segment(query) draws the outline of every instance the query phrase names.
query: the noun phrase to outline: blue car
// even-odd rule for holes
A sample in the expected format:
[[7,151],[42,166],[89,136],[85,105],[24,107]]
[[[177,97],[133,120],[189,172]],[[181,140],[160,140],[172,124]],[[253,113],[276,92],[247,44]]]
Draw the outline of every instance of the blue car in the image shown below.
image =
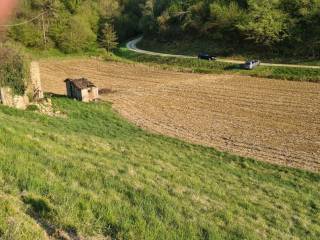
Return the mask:
[[216,60],[216,57],[213,56],[207,53],[201,53],[198,55],[198,59],[202,60],[206,60],[211,61]]

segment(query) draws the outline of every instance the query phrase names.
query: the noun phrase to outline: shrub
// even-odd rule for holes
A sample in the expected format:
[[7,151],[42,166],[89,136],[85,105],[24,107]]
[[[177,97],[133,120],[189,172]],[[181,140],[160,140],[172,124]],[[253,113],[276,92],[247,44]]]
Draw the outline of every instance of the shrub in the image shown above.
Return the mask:
[[32,24],[27,24],[29,25],[16,26],[10,29],[9,34],[9,36],[13,39],[18,42],[21,42],[24,46],[34,48],[43,48],[44,42],[43,44],[42,34],[36,26]]
[[96,36],[92,30],[89,24],[79,17],[74,17],[69,20],[69,21],[65,30],[58,38],[57,44],[60,50],[64,52],[65,53],[73,53],[78,52],[87,51],[96,47],[95,45],[96,41]]
[[20,95],[24,94],[27,86],[26,82],[28,74],[28,67],[27,62],[23,54],[18,50],[12,47],[5,45],[0,47],[0,87],[5,86],[11,87],[15,93]]
[[36,105],[29,105],[27,108],[28,111],[30,111],[34,112],[39,110],[39,107]]

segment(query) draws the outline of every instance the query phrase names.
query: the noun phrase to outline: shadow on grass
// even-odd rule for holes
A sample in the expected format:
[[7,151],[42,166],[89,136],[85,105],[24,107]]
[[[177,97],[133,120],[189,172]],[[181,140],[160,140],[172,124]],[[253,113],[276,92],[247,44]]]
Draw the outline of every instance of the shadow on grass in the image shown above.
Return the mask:
[[243,69],[243,65],[241,64],[232,64],[234,65],[230,65],[223,68],[223,69],[227,71],[234,70],[242,70]]
[[58,94],[50,92],[45,92],[45,97],[49,97],[49,98],[53,97],[58,98],[68,98],[67,95],[62,94]]
[[63,228],[66,230],[63,230],[52,223],[57,213],[53,207],[48,200],[44,198],[39,196],[35,196],[31,194],[22,195],[22,200],[28,207],[27,211],[26,213],[38,223],[45,232],[46,232],[48,236],[53,237],[53,239],[68,239],[77,240],[81,239],[76,228],[76,227],[68,225]]

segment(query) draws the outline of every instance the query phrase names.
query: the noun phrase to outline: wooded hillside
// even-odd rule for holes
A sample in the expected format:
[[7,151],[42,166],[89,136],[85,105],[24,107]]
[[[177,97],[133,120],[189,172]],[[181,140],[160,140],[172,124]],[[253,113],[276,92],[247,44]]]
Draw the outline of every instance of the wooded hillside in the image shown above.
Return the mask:
[[150,34],[156,34],[164,39],[183,38],[190,36],[194,38],[202,38],[213,41],[223,43],[223,45],[235,48],[253,48],[262,51],[271,51],[282,54],[294,56],[294,55],[301,56],[316,57],[320,55],[320,0],[236,0],[192,0],[186,1],[176,0],[172,1],[164,0],[152,1],[154,0],[148,0],[144,8],[144,15],[141,22],[144,32]]
[[123,41],[140,33],[166,41],[189,38],[203,39],[218,43],[223,43],[223,46],[233,49],[239,48],[252,49],[259,51],[270,51],[276,54],[280,54],[289,56],[320,57],[320,0],[185,0],[24,0],[20,10],[17,14],[17,23],[41,14],[41,16],[29,24],[12,28],[10,32],[11,37],[29,47],[50,47],[54,46],[65,52],[72,52],[82,50],[89,50],[96,47],[98,42],[102,46],[115,47],[109,42],[115,42],[117,36],[118,41]]
[[140,8],[139,1],[133,0],[22,0],[19,8],[16,14],[16,20],[11,24],[16,25],[9,28],[9,36],[13,39],[20,42],[30,48],[35,48],[46,49],[55,47],[66,53],[95,50],[98,47],[104,47],[110,50],[116,46],[117,41],[124,40],[139,33],[138,24],[140,17]]

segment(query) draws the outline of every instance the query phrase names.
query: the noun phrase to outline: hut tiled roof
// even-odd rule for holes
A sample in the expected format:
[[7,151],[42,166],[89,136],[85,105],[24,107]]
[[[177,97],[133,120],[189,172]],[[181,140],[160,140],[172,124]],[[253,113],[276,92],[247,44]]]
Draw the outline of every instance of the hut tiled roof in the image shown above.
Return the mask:
[[85,78],[81,78],[79,79],[66,79],[65,82],[69,82],[68,81],[72,82],[75,87],[79,89],[83,89],[91,87],[96,87],[93,83]]

